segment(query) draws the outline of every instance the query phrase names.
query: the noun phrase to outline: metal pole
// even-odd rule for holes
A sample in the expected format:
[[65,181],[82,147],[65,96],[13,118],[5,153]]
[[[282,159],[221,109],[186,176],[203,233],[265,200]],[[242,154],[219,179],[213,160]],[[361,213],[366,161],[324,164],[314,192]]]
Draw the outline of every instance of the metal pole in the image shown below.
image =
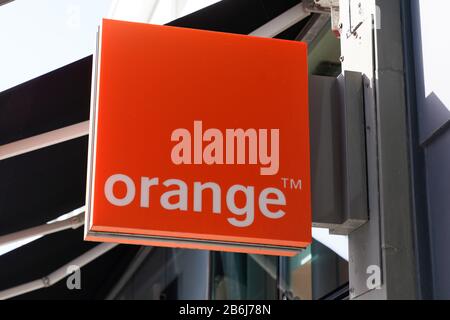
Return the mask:
[[84,224],[84,217],[85,215],[84,212],[63,221],[59,221],[34,227],[16,232],[0,236],[0,246],[8,245],[13,243],[19,241],[27,239],[38,236],[42,236],[54,233],[68,229],[76,229]]
[[80,123],[62,128],[24,139],[0,146],[0,160],[2,160],[16,156],[63,142],[87,135],[89,134],[89,121],[85,121]]
[[107,243],[102,244],[98,245],[77,258],[59,268],[50,274],[42,278],[20,285],[1,291],[0,292],[0,300],[3,300],[11,298],[33,291],[37,290],[42,288],[49,287],[58,282],[64,278],[69,275],[69,267],[74,266],[81,268],[110,250],[117,246],[119,244]]
[[277,17],[258,28],[249,34],[251,36],[255,36],[272,38],[309,16],[311,13],[306,11],[302,3],[298,4]]

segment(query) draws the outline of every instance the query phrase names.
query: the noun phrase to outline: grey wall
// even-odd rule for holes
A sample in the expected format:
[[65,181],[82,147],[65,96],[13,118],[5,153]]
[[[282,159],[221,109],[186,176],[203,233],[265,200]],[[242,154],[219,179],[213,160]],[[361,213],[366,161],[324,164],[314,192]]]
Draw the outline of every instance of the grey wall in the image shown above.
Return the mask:
[[416,87],[420,143],[425,155],[425,166],[429,230],[430,238],[434,297],[438,299],[450,299],[450,84],[448,80],[450,73],[450,42],[448,32],[448,12],[450,12],[450,0],[412,0],[412,13],[416,79]]

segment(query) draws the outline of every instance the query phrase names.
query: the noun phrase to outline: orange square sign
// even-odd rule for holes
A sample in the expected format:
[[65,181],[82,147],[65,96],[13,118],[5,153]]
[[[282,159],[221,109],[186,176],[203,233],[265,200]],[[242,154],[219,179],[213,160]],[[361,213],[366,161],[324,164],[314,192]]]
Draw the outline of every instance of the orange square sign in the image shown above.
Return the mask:
[[307,49],[304,43],[173,27],[107,20],[102,21],[94,70],[85,236],[87,240],[279,255],[293,255],[311,242],[310,168],[307,65]]

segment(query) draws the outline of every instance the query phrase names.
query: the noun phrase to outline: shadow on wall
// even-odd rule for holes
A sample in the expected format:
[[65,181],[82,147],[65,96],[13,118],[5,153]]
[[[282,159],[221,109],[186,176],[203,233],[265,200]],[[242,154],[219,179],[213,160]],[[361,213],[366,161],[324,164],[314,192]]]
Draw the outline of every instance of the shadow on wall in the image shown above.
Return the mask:
[[447,107],[433,91],[430,95],[425,98],[424,104],[420,107],[426,110],[423,110],[424,119],[418,121],[424,122],[421,126],[425,132],[423,132],[424,136],[421,140],[421,144],[424,145],[430,144],[434,139],[438,137],[449,127],[450,123],[450,106]]

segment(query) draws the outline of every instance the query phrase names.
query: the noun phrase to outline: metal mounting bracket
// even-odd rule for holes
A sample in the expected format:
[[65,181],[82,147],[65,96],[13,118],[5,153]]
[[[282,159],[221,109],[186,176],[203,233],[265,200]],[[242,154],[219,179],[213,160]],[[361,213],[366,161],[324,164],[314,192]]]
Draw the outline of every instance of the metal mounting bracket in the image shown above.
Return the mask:
[[305,10],[314,13],[325,13],[331,15],[331,27],[333,32],[337,38],[340,38],[342,27],[340,20],[339,4],[339,0],[303,0],[303,3]]
[[365,133],[363,82],[362,74],[355,72],[345,72],[345,74],[336,79],[331,77],[311,76],[310,84],[311,161],[313,226],[330,229],[330,233],[334,234],[347,235],[365,224],[368,220]]

